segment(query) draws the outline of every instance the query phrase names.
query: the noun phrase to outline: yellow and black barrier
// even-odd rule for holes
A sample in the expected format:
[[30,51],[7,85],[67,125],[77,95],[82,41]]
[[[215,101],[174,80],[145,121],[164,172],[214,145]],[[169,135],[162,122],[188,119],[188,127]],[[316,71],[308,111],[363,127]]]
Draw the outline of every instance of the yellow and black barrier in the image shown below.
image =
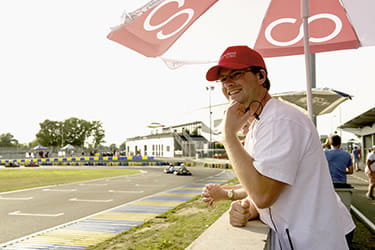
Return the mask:
[[217,168],[230,169],[233,167],[228,163],[204,163],[204,167],[213,168]]
[[18,163],[18,165],[23,165],[29,163],[37,163],[38,165],[53,166],[62,166],[60,165],[68,166],[138,166],[161,165],[167,164],[159,161],[155,161],[154,157],[144,156],[118,156],[120,157],[112,156],[84,156],[80,157],[68,157],[46,158],[8,159],[4,159],[0,160],[0,165],[6,165],[10,163]]
[[[8,159],[4,159],[0,160],[0,165],[8,166],[10,165],[12,166],[29,165],[28,163],[36,163],[43,166],[162,166],[170,164],[167,161],[157,160],[150,156],[118,156],[120,157],[112,156],[84,156],[80,157],[68,157],[46,158]],[[189,166],[195,165],[192,163],[188,163],[188,162],[184,165]]]

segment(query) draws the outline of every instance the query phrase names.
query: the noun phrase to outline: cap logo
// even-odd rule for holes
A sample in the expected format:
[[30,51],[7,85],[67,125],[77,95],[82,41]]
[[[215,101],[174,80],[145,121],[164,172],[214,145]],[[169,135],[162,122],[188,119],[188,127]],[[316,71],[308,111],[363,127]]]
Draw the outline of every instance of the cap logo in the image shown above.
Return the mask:
[[238,55],[237,54],[236,52],[227,52],[229,53],[224,53],[226,54],[222,55],[222,59],[227,58],[234,58]]

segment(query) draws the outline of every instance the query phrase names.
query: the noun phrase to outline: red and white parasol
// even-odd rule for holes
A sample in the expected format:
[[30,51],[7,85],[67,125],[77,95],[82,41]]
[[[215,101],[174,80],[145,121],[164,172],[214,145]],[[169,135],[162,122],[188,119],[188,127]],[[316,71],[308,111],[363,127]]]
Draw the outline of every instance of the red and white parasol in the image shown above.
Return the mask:
[[[310,117],[312,118],[312,104],[310,62],[310,53],[357,48],[363,46],[370,46],[375,45],[375,29],[370,28],[375,21],[375,16],[372,12],[375,8],[375,0],[290,0],[286,3],[282,0],[271,0],[267,9],[258,11],[264,11],[263,20],[255,43],[253,47],[259,51],[266,57],[284,56],[301,54],[305,54],[308,108]],[[207,11],[207,15],[218,0],[152,0],[134,11],[126,14],[124,23],[116,27],[108,34],[108,38],[140,53],[148,57],[159,57],[165,54],[192,24]],[[217,20],[211,20],[212,25],[217,26],[221,22],[225,22],[237,14],[237,11],[223,15]],[[246,31],[251,24],[261,20],[251,20],[251,14],[247,22],[238,23],[244,33],[252,31]],[[195,62],[179,59],[167,61],[174,66]],[[241,4],[233,2],[239,13],[242,8]],[[223,28],[221,36],[225,37],[230,31]],[[254,0],[247,0],[247,2],[253,2],[255,6],[260,4]],[[245,40],[237,43],[248,44],[252,41]],[[206,32],[209,39],[210,35],[209,28]],[[197,49],[185,47],[188,51]],[[220,43],[220,39],[212,42]],[[204,36],[196,39],[206,39]]]

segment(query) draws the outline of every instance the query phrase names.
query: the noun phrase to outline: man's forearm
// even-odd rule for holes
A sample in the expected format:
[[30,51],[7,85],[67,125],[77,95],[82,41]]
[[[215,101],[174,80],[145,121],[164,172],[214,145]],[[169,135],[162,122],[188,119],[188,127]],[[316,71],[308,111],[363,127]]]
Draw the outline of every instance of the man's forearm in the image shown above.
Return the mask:
[[234,169],[241,183],[246,191],[256,204],[259,208],[263,208],[271,206],[276,200],[281,192],[283,188],[282,184],[276,181],[262,175],[256,170],[254,166],[252,157],[248,154],[239,140],[236,135],[224,135],[224,145],[229,158]]
[[250,208],[249,206],[250,216],[248,220],[254,220],[259,219],[259,214],[256,208],[255,209],[255,205],[251,202],[250,203]]

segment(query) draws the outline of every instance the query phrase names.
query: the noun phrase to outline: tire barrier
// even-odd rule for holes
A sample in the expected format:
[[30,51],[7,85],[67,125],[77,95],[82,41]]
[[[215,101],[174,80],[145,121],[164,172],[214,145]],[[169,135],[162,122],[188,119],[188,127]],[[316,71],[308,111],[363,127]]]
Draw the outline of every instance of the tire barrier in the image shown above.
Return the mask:
[[20,159],[4,159],[0,160],[0,165],[6,166],[11,165],[27,165],[27,163],[35,163],[39,165],[46,166],[139,166],[162,165],[167,165],[160,162],[156,162],[153,157],[142,157],[138,156],[128,157],[115,157],[105,156],[101,157],[99,156],[95,157],[89,156],[91,157],[68,157],[46,158]]
[[[6,159],[0,160],[0,166],[8,167],[18,165],[16,166],[29,165],[26,163],[35,163],[42,166],[164,166],[169,165],[170,162],[166,161],[156,160],[152,157],[142,156],[144,157],[138,156],[127,157],[125,156],[121,157],[99,156],[95,157],[91,156],[90,157],[84,156],[86,157],[69,157],[47,158],[20,159]],[[182,162],[187,166],[195,166],[195,163],[191,162]]]
[[204,163],[204,167],[213,168],[231,169],[232,169],[232,166],[230,164],[226,163]]

